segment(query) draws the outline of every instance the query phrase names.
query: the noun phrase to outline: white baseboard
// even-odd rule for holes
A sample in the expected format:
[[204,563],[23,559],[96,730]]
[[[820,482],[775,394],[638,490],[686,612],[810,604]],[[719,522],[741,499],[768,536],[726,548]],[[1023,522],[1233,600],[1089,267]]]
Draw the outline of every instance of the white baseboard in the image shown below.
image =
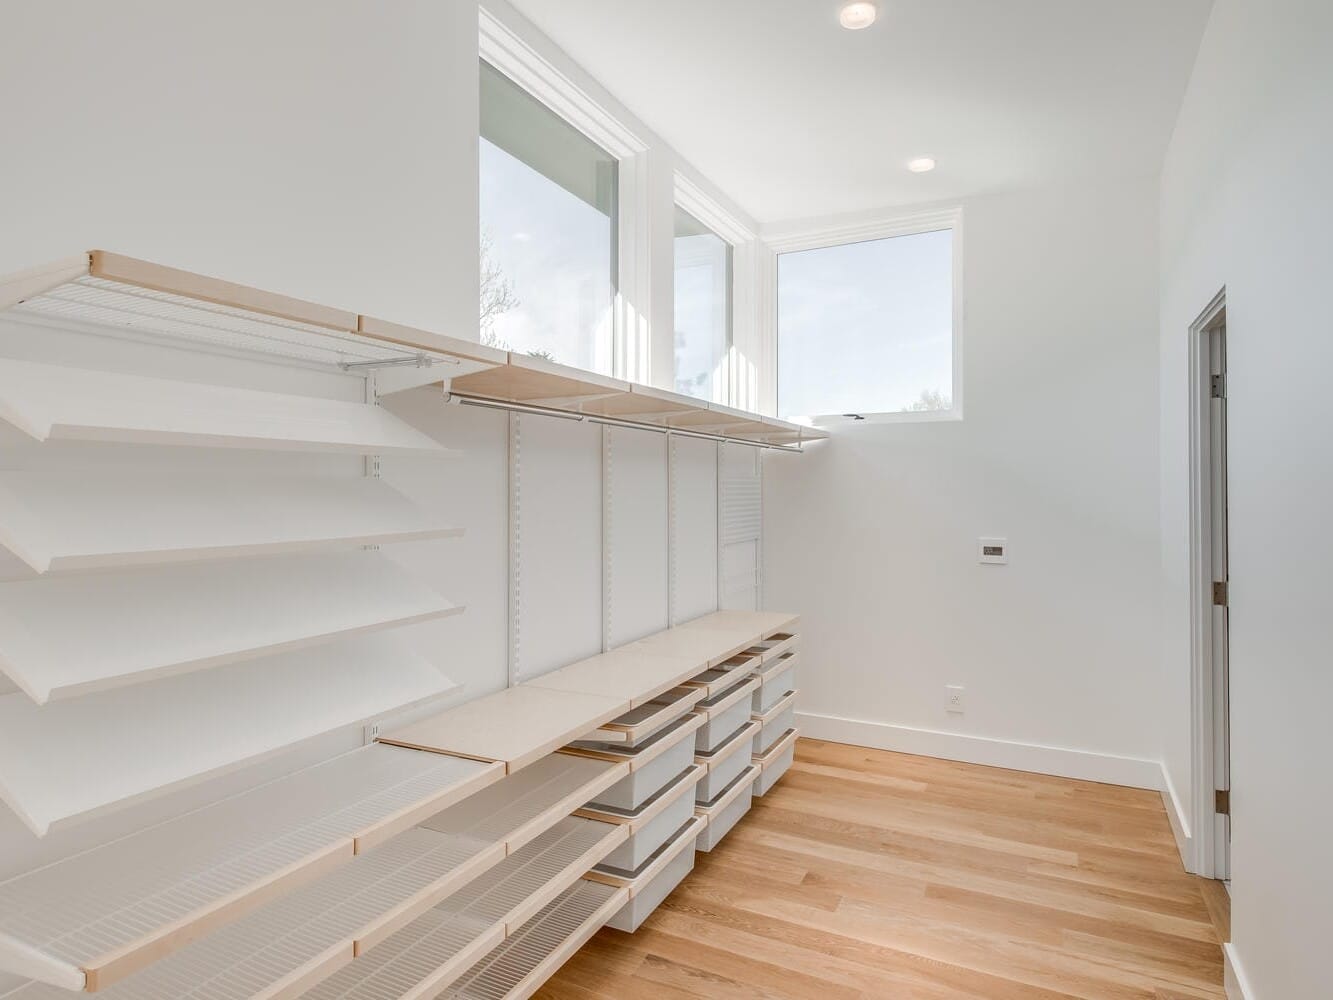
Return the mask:
[[1159,761],[1134,758],[924,729],[818,714],[798,713],[797,718],[803,737],[1043,774],[1161,791],[1164,773]]
[[1225,971],[1225,987],[1228,1000],[1258,1000],[1256,995],[1249,984],[1232,943],[1225,943],[1223,947]]
[[1188,871],[1194,871],[1194,860],[1192,838],[1189,821],[1189,814],[1181,802],[1165,765],[1161,764],[1161,794],[1168,818],[1184,868]]

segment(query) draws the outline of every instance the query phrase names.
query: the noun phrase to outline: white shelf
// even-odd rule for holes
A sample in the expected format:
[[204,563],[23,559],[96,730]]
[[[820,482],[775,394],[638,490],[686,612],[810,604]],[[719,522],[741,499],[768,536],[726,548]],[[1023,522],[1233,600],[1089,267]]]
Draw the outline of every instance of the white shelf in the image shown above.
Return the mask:
[[36,441],[62,440],[373,454],[455,454],[380,406],[312,397],[0,359],[0,417]]
[[473,969],[442,996],[467,1000],[527,1000],[624,905],[628,898],[628,890],[588,881],[582,881],[560,895],[504,942],[488,954]]
[[574,883],[627,837],[625,828],[572,817],[567,817],[430,911],[359,956],[355,962],[333,974],[305,995],[307,1000],[357,1000],[434,997],[483,954]]
[[36,707],[25,695],[0,696],[0,797],[40,836],[55,824],[82,818],[231,769],[322,734],[430,699],[457,687],[396,636],[381,633],[354,637],[331,645],[292,652]]
[[554,753],[425,821],[422,825],[435,831],[487,840],[503,838],[509,853],[519,850],[537,836],[629,774],[629,764],[604,761],[561,753]]
[[31,968],[26,974],[81,989],[85,970],[93,985],[111,982],[280,895],[351,861],[353,857],[503,776],[499,766],[373,744],[0,884],[0,968],[17,972],[9,943],[42,957],[45,970]]
[[701,672],[708,666],[707,658],[691,657],[681,658],[654,654],[628,645],[553,671],[527,682],[530,686],[575,692],[600,694],[629,700],[631,710],[639,707]]
[[705,615],[677,626],[677,629],[729,630],[738,629],[751,632],[755,642],[780,630],[794,632],[800,620],[799,615],[790,613],[735,610],[722,610]]
[[217,666],[261,654],[286,651],[365,631],[442,617],[463,611],[376,551],[356,551],[194,564],[0,583],[0,669],[37,704]]
[[462,532],[443,524],[377,478],[306,476],[135,475],[70,470],[55,472],[0,472],[0,542],[37,572],[118,567],[342,547],[452,536]]

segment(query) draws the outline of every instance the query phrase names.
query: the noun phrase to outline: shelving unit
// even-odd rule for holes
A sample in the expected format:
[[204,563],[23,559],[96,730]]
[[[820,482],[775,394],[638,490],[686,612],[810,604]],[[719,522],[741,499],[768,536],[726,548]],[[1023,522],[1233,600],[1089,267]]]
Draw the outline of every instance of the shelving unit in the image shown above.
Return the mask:
[[529,681],[530,686],[571,692],[600,694],[628,700],[630,709],[635,709],[699,674],[708,666],[706,659],[695,657],[677,657],[652,653],[633,646],[627,646],[574,663]]
[[0,884],[0,966],[70,989],[83,989],[86,975],[93,986],[119,979],[215,928],[337,868],[390,837],[504,777],[502,767],[373,744],[167,822]]
[[77,576],[49,577],[15,583],[0,583],[0,669],[36,703],[79,696],[217,666],[264,654],[283,652],[359,633],[458,614],[463,610],[412,577],[384,555],[371,550],[191,564]]
[[[37,707],[25,694],[0,697],[0,797],[39,835],[52,826],[218,774],[319,735],[438,697],[458,687],[395,635],[380,633],[349,638],[330,645],[244,661],[227,667],[153,682],[151,687],[122,688]],[[207,704],[207,713],[191,710]]]

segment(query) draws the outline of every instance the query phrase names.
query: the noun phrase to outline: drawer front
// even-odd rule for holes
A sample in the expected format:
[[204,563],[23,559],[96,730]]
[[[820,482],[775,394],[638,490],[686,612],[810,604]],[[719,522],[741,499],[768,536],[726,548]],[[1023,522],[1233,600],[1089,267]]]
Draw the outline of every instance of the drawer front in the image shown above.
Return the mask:
[[598,796],[591,805],[627,811],[637,810],[692,764],[694,747],[693,740],[686,734],[646,764],[631,771],[629,775]]
[[762,766],[761,772],[754,785],[754,795],[758,797],[766,794],[789,770],[794,760],[795,745],[793,741],[786,749]]
[[713,717],[696,731],[696,751],[700,753],[710,753],[715,751],[750,719],[750,705],[743,699],[733,704],[730,708]]
[[761,770],[752,764],[712,803],[696,807],[696,815],[706,816],[708,823],[695,846],[697,850],[709,852],[723,839],[751,807],[754,783],[759,776]]
[[799,661],[799,654],[793,653],[773,661],[762,669],[757,676],[760,685],[753,695],[753,710],[757,715],[767,712],[788,692],[796,688],[796,671]]

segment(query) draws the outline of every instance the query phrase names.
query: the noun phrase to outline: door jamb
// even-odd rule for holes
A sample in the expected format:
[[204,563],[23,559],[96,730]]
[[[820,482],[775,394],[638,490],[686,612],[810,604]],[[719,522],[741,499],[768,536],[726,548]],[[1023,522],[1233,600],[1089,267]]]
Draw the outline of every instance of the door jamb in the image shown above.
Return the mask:
[[1190,424],[1190,590],[1191,666],[1192,857],[1190,866],[1192,873],[1209,878],[1218,877],[1215,813],[1216,772],[1214,762],[1216,732],[1215,689],[1212,629],[1212,594],[1213,574],[1211,540],[1212,516],[1208,491],[1211,481],[1211,444],[1209,438],[1211,395],[1209,388],[1211,371],[1208,334],[1226,308],[1226,289],[1222,288],[1189,328]]

